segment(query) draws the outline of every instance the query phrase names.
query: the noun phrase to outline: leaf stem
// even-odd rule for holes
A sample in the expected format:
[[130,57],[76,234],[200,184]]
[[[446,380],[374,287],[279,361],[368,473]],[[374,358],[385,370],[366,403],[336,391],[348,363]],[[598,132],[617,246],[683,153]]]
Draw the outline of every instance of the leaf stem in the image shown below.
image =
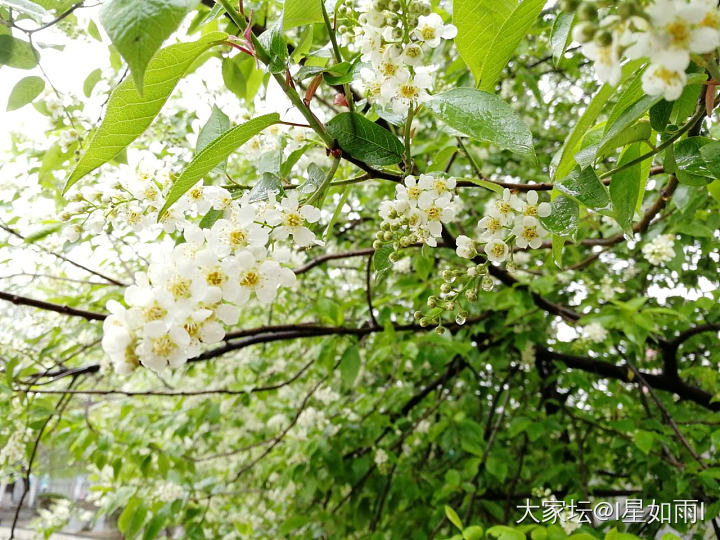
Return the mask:
[[331,167],[322,183],[314,193],[306,200],[304,204],[312,204],[322,196],[323,197],[327,187],[329,186],[336,173],[339,166],[340,160],[339,156],[333,160]]
[[[329,18],[324,2],[321,0],[322,13],[324,22],[329,34],[332,47],[336,62],[339,63],[343,62],[342,53],[337,42],[335,29]],[[350,111],[354,111],[353,95],[350,89],[349,83],[343,83],[343,89]]]
[[412,170],[411,144],[411,134],[412,122],[414,114],[414,108],[412,102],[409,108],[406,122],[404,128],[404,136],[405,154],[403,159],[405,167],[405,172],[409,174]]

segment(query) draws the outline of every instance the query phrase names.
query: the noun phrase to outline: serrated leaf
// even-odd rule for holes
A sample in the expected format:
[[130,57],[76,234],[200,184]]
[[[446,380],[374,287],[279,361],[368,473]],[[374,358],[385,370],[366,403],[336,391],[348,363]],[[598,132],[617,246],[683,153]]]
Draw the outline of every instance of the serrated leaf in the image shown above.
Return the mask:
[[0,35],[0,64],[19,69],[33,69],[38,63],[38,55],[30,43],[7,34]]
[[544,227],[555,234],[564,238],[574,239],[577,229],[578,224],[579,208],[578,204],[572,199],[561,194],[553,200],[551,204],[551,213],[548,217],[539,218]]
[[159,213],[159,217],[185,193],[218,164],[222,162],[243,144],[266,128],[278,122],[280,118],[278,113],[270,113],[256,118],[228,130],[207,145],[197,154],[174,182],[167,195],[165,203]]
[[453,0],[453,22],[459,31],[454,41],[460,55],[473,74],[476,81],[480,81],[480,75],[487,57],[488,46],[492,41],[498,28],[506,21],[516,4],[515,0]]
[[127,63],[139,94],[143,95],[143,85],[144,75],[149,62],[165,40],[176,30],[187,13],[197,4],[197,0],[109,0],[102,6],[99,17],[101,23],[117,50]]
[[493,90],[504,69],[518,45],[527,34],[545,4],[545,0],[524,0],[515,5],[512,11],[499,27],[494,27],[495,33],[486,50],[485,59],[477,80],[480,89],[489,91]]
[[400,162],[404,151],[404,147],[400,140],[386,129],[372,122],[360,114],[352,112],[345,112],[335,116],[326,125],[329,134],[336,139],[341,149],[357,159],[373,165],[390,165]]
[[521,154],[534,154],[532,135],[528,127],[509,105],[493,94],[471,88],[457,88],[434,96],[427,102],[427,106],[440,118],[447,124],[459,131],[473,138],[490,142],[501,148],[507,149]]
[[307,25],[319,22],[323,22],[323,17],[321,3],[322,0],[285,0],[283,7],[283,28],[287,30],[293,27]]
[[570,33],[574,19],[574,13],[562,11],[558,15],[553,24],[551,35],[551,47],[553,55],[553,64],[558,65],[570,41]]
[[[701,153],[702,148],[710,142],[710,139],[696,136],[685,139],[676,144],[673,149],[674,162],[676,168],[675,173],[679,182],[689,185],[700,186],[708,184],[712,181],[713,173],[708,166],[708,163],[705,158]],[[713,156],[712,152],[708,155]]]
[[268,66],[270,73],[282,73],[286,68],[288,56],[287,44],[279,21],[267,29],[257,38],[257,42],[269,57],[263,59]]
[[9,96],[7,106],[7,111],[16,110],[30,103],[41,94],[45,87],[45,82],[41,77],[35,76],[30,76],[22,79],[14,86]]
[[118,85],[109,99],[105,116],[99,128],[94,132],[84,153],[67,181],[64,192],[84,176],[113,158],[146,130],[171,94],[177,83],[197,57],[207,49],[223,40],[227,35],[221,32],[213,32],[194,42],[176,44],[160,50],[150,62],[145,73],[146,92],[144,96],[140,96],[132,79],[128,78]]

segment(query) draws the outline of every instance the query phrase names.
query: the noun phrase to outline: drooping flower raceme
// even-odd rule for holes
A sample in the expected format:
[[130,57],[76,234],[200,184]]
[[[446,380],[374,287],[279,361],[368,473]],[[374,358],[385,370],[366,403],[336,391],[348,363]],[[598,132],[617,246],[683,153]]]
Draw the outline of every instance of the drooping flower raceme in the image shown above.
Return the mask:
[[381,0],[369,0],[360,3],[358,9],[361,14],[352,30],[343,25],[344,39],[347,45],[357,48],[361,54],[361,60],[368,64],[360,70],[361,77],[359,82],[364,95],[373,103],[382,108],[388,108],[398,115],[406,115],[409,109],[427,100],[433,84],[433,67],[425,63],[433,49],[441,45],[444,40],[452,40],[458,32],[454,25],[445,23],[439,14],[431,12],[430,4],[425,2],[408,2],[398,13],[388,9],[388,2]]
[[[486,214],[478,223],[478,239],[474,240],[464,235],[458,237],[456,245],[456,252],[460,257],[471,259],[480,251],[484,252],[489,261],[496,264],[500,264],[510,259],[512,254],[511,244],[521,249],[535,249],[539,248],[547,234],[538,218],[550,216],[550,205],[546,202],[538,202],[539,198],[536,191],[530,191],[524,196],[512,194],[509,189],[505,189],[501,197],[490,202],[486,209]],[[479,248],[480,244],[485,244],[484,248]]]
[[712,0],[655,0],[641,12],[639,6],[635,4],[630,13],[623,16],[611,14],[601,19],[595,27],[590,21],[575,26],[572,36],[583,44],[583,53],[595,63],[596,72],[599,79],[612,85],[617,85],[621,77],[621,65],[624,59],[647,59],[649,64],[642,75],[642,88],[647,95],[661,95],[668,101],[679,99],[687,82],[686,70],[693,54],[705,54],[713,51],[720,46],[720,11],[716,2]]

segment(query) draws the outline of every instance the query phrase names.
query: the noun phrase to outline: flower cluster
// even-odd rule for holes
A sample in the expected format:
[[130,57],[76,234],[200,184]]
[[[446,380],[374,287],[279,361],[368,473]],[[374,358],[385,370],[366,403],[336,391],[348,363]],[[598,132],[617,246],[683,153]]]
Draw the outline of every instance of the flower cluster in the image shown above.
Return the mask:
[[493,263],[499,264],[512,259],[512,244],[521,249],[531,248],[536,249],[540,247],[543,239],[547,233],[537,218],[549,216],[551,211],[550,203],[544,202],[538,202],[538,194],[534,191],[528,191],[525,197],[513,194],[506,188],[501,198],[492,201],[486,209],[485,216],[479,221],[478,226],[479,237],[476,241],[464,235],[458,236],[456,252],[460,257],[472,259],[482,250],[489,261]]
[[598,322],[591,322],[581,328],[581,335],[582,339],[586,340],[593,343],[600,343],[604,341],[607,337],[608,333],[604,326]]
[[223,213],[210,227],[201,228],[185,217],[186,205],[169,211],[178,213],[172,220],[182,230],[184,241],[155,256],[147,270],[136,274],[135,283],[126,289],[124,296],[126,307],[113,299],[107,304],[111,314],[104,322],[103,347],[118,372],[128,373],[141,363],[155,370],[183,365],[188,359],[200,353],[203,344],[217,343],[225,337],[225,325],[237,324],[240,307],[255,297],[264,305],[273,302],[280,287],[292,286],[296,276],[289,266],[291,250],[280,242],[292,238],[295,247],[305,247],[318,242],[308,225],[320,220],[320,211],[313,206],[299,204],[297,192],[292,192],[278,203],[273,198],[262,202],[251,202],[248,194],[234,201],[229,192],[220,187],[198,186],[189,192],[189,199],[199,213],[214,209]]
[[443,224],[452,220],[461,207],[461,200],[454,193],[456,182],[455,178],[422,174],[417,178],[411,175],[407,176],[402,184],[396,185],[396,196],[394,200],[381,202],[379,213],[382,219],[381,229],[373,246],[378,249],[385,243],[392,243],[395,250],[417,243],[424,243],[433,247],[437,246],[437,240],[441,237]]
[[647,95],[661,95],[667,100],[672,101],[679,98],[687,82],[686,70],[693,54],[705,54],[714,51],[720,44],[720,11],[715,0],[656,0],[644,9],[639,3],[623,2],[619,9],[598,19],[598,11],[592,3],[585,3],[579,7],[578,14],[584,22],[576,26],[573,32],[574,39],[583,43],[583,53],[594,62],[598,78],[615,86],[621,78],[621,65],[623,58],[634,59],[644,58],[650,61],[642,76],[642,88]]
[[642,253],[645,259],[652,265],[661,265],[673,259],[675,255],[674,246],[674,237],[670,234],[666,234],[662,235],[658,235],[642,247]]
[[403,114],[428,98],[427,90],[433,85],[432,67],[425,64],[425,57],[444,40],[453,39],[458,31],[453,25],[444,23],[439,14],[433,13],[429,2],[414,0],[399,2],[395,0],[361,0],[356,8],[361,14],[356,21],[352,21],[353,11],[346,1],[344,12],[349,23],[356,23],[352,35],[347,26],[343,25],[345,41],[355,43],[362,54],[361,60],[369,66],[361,68],[361,86],[370,101],[382,107],[388,107],[398,114]]

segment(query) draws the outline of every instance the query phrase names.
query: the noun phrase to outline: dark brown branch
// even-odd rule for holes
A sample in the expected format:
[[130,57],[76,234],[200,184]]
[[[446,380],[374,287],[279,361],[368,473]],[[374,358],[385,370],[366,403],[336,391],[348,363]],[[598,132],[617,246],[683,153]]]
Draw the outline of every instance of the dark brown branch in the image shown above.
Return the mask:
[[105,319],[107,315],[100,313],[74,308],[66,305],[57,304],[30,298],[11,293],[0,291],[0,300],[5,300],[17,305],[25,305],[48,311],[55,312],[70,316],[80,317],[89,320],[97,320],[101,321]]
[[295,269],[294,270],[295,274],[299,275],[304,273],[311,269],[328,261],[349,258],[367,256],[374,254],[374,249],[370,248],[366,249],[361,249],[352,251],[336,253],[331,253],[320,256]]
[[[570,368],[629,383],[633,382],[629,373],[631,373],[626,366],[617,365],[599,360],[556,352],[536,345],[536,352],[539,358],[560,361]],[[671,392],[683,399],[694,402],[711,411],[720,411],[720,402],[712,402],[713,395],[700,388],[690,385],[679,379],[662,374],[640,373],[649,386],[655,389]]]

